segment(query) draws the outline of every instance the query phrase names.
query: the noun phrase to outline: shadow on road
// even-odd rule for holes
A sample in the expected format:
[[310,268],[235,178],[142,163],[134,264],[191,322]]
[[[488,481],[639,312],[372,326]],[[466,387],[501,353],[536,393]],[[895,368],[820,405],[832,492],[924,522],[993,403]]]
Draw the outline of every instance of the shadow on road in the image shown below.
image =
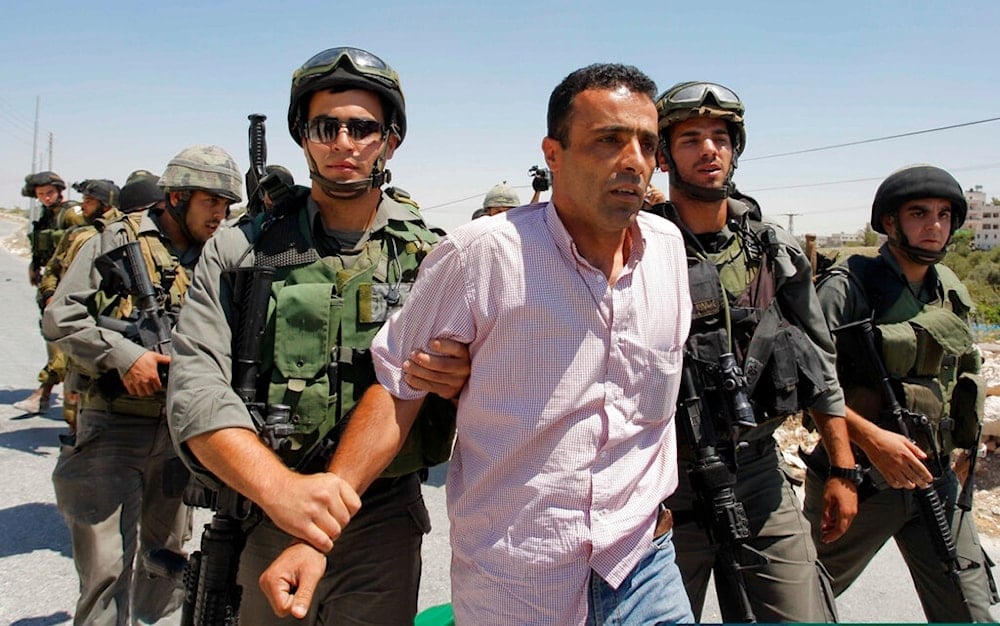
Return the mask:
[[70,536],[63,519],[55,504],[35,502],[19,505],[5,509],[0,509],[0,528],[5,529],[0,538],[0,558],[21,554],[26,554],[39,550],[50,550],[55,551],[68,558],[72,558],[72,552]]
[[[13,409],[16,413],[8,419],[16,420],[28,419],[34,417],[39,417],[56,421],[61,421],[62,417],[61,406],[62,408],[61,394],[54,390],[52,397],[52,402],[49,411],[43,415],[27,414],[17,414],[17,409]],[[30,396],[35,391],[35,387],[30,389],[0,389],[0,405],[11,405]]]
[[65,431],[65,427],[54,426],[36,427],[0,433],[0,447],[16,450],[39,456],[53,456],[58,454],[59,443],[58,435]]
[[66,623],[72,619],[72,615],[64,611],[60,611],[50,615],[34,617],[30,617],[17,620],[11,623],[11,626],[49,626]]

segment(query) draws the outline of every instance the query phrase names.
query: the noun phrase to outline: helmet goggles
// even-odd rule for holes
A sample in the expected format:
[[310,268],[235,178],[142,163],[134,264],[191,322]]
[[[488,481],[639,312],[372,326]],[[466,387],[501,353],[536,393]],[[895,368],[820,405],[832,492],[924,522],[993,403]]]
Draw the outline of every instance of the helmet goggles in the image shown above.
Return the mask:
[[382,83],[391,88],[398,89],[400,80],[397,73],[382,60],[369,52],[360,49],[349,47],[336,47],[318,53],[303,64],[299,69],[294,72],[292,79],[292,88],[296,89],[316,78],[324,76],[344,65],[349,65],[355,74],[362,75]]
[[671,93],[669,91],[662,99],[667,108],[691,108],[703,106],[710,94],[716,106],[724,110],[736,112],[742,114],[744,110],[743,104],[735,93],[726,87],[713,83],[697,82],[682,87]]

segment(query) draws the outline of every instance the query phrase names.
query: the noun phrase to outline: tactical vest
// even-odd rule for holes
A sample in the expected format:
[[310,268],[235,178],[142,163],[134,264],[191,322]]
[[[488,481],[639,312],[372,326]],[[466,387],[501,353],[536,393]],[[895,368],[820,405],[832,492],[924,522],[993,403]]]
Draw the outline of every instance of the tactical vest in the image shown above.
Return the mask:
[[[126,215],[114,220],[98,219],[94,225],[100,233],[102,254],[132,241],[138,241],[152,282],[157,289],[160,304],[173,320],[177,319],[190,283],[190,270],[183,267],[162,241],[159,231],[140,232],[140,224],[145,211]],[[133,296],[124,297],[110,290],[102,283],[91,303],[91,314],[95,319],[100,316],[107,316],[118,319],[130,319],[133,315],[137,306]],[[142,405],[163,405],[165,396],[161,393],[151,397],[138,398],[127,395],[115,400],[117,406]],[[91,398],[83,398],[80,407],[85,407],[89,401],[100,403],[96,388],[92,385],[82,391]]]
[[75,226],[82,225],[85,221],[78,203],[66,200],[53,210],[43,207],[42,212],[38,220],[34,221],[32,230],[29,236],[33,263],[38,267],[45,265],[56,250],[67,229]]
[[[324,438],[338,436],[341,425],[369,386],[377,382],[370,352],[371,341],[388,317],[403,305],[417,275],[418,265],[440,239],[419,220],[390,220],[385,228],[374,232],[349,267],[339,255],[320,257],[313,241],[306,201],[309,189],[299,187],[288,208],[265,216],[254,246],[256,265],[276,268],[260,367],[267,381],[267,405],[288,405],[294,430],[289,450],[281,453],[284,463],[293,467]],[[402,475],[446,461],[449,456],[454,432],[454,407],[448,402],[430,394],[403,447],[384,475]],[[390,187],[381,202],[410,205],[409,211],[416,216],[416,204]]]
[[[985,381],[979,374],[982,359],[974,346],[967,318],[974,305],[966,288],[950,269],[940,264],[934,266],[940,287],[939,296],[931,303],[923,303],[883,259],[856,255],[847,259],[844,264],[830,270],[829,275],[844,274],[863,294],[873,313],[882,359],[900,403],[905,408],[928,417],[941,452],[945,454],[956,448],[968,448],[977,445],[985,397]],[[867,418],[876,421],[884,404],[876,367],[865,358],[860,333],[836,333],[838,352],[838,373],[849,405]]]
[[[713,418],[715,430],[720,439],[731,436],[735,421],[733,387],[743,382],[757,424],[756,428],[740,430],[739,437],[744,440],[757,440],[769,437],[786,417],[801,410],[818,394],[825,391],[822,363],[807,335],[787,320],[777,298],[773,261],[780,245],[772,227],[748,217],[742,220],[743,225],[718,252],[706,253],[694,236],[683,228],[688,259],[689,282],[693,306],[692,323],[684,358],[694,364],[695,385],[700,393],[704,411]],[[745,377],[745,381],[726,376],[721,357],[731,353]]]

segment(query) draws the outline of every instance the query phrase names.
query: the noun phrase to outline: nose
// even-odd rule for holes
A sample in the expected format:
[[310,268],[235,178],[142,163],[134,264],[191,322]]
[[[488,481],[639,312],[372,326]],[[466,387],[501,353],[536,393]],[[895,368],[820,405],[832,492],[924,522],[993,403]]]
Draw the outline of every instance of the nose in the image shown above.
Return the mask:
[[644,146],[643,140],[637,136],[633,136],[623,147],[620,161],[624,170],[630,172],[640,174],[652,171],[655,166],[655,154],[651,154]]

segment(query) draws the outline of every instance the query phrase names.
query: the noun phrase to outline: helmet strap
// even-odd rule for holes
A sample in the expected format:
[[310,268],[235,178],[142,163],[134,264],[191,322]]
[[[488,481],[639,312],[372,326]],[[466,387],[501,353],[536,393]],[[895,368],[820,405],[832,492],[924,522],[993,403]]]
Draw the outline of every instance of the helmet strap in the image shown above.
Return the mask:
[[680,175],[677,167],[668,147],[664,145],[662,150],[668,165],[668,179],[671,186],[676,188],[693,200],[705,202],[715,202],[727,199],[735,187],[732,182],[733,175],[736,168],[736,159],[735,154],[729,173],[725,182],[720,188],[713,188],[697,186],[683,179]]
[[181,201],[176,205],[173,204],[170,197],[170,193],[166,193],[166,198],[165,205],[166,209],[177,224],[183,235],[187,240],[189,245],[195,245],[197,241],[186,223],[186,217],[190,204],[190,197],[184,197],[188,192],[180,191]]
[[[904,256],[912,262],[921,265],[928,266],[936,264],[942,261],[947,253],[947,243],[938,251],[933,251],[911,245],[904,234],[899,229],[898,220],[896,226],[898,237],[888,237],[889,243],[896,247]],[[948,242],[952,236],[949,235]]]
[[325,195],[333,199],[349,200],[359,198],[372,189],[378,189],[391,181],[391,172],[384,167],[388,148],[388,133],[386,133],[379,155],[368,178],[349,182],[333,181],[321,175],[309,149],[305,149],[310,173],[310,179],[318,185]]

